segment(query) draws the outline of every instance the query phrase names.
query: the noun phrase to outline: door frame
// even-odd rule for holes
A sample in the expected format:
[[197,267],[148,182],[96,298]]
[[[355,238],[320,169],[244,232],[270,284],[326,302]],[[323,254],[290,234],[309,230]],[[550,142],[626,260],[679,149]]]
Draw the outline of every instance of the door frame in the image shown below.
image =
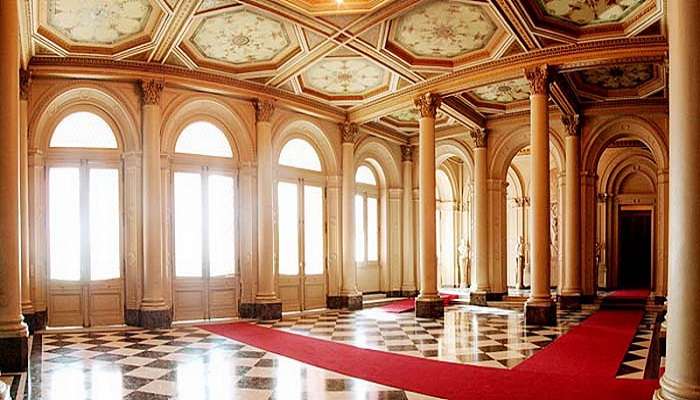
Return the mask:
[[636,195],[631,196],[619,195],[615,199],[615,207],[613,207],[612,225],[612,244],[610,248],[613,254],[610,256],[611,265],[607,272],[608,273],[607,280],[609,288],[616,288],[620,287],[620,242],[621,216],[623,211],[642,211],[650,213],[651,225],[650,258],[650,284],[649,290],[655,291],[655,277],[657,268],[656,259],[657,232],[655,196],[651,196],[642,198]]

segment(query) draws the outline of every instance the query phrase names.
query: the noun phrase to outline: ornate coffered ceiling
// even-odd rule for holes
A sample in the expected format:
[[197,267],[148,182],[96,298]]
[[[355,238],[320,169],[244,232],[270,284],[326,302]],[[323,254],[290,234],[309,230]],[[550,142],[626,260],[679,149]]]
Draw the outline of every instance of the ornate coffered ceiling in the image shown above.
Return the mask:
[[84,76],[109,75],[110,68],[125,71],[123,77],[150,74],[188,80],[182,85],[193,87],[199,82],[211,82],[218,92],[239,92],[249,96],[275,96],[293,109],[338,120],[349,118],[396,137],[416,134],[417,120],[411,104],[417,95],[430,91],[444,96],[438,126],[450,127],[454,124],[482,127],[492,115],[527,110],[529,89],[521,71],[526,67],[548,62],[560,77],[552,87],[553,103],[563,107],[631,99],[641,101],[665,97],[666,78],[662,64],[667,45],[665,37],[664,0],[342,0],[330,0],[22,0],[21,30],[22,62],[58,75],[72,64],[77,75],[91,65],[95,67]]

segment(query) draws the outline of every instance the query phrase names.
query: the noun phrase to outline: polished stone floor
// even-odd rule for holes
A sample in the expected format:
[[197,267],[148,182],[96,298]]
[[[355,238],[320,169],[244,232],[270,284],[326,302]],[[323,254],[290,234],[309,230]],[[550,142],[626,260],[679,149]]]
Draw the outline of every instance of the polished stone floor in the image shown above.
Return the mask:
[[[217,399],[427,399],[431,398],[337,374],[206,332],[196,327],[178,327],[167,330],[148,330],[134,329],[97,332],[49,333],[32,337],[32,356],[29,375],[3,376],[13,387],[18,399]],[[282,321],[261,325],[362,347],[439,360],[498,368],[511,368],[531,356],[594,312],[595,308],[589,306],[578,312],[560,311],[557,327],[528,326],[524,324],[521,308],[502,303],[499,308],[457,305],[448,307],[443,320],[417,319],[412,313],[392,314],[376,309],[369,309],[356,312],[334,311],[285,317]],[[642,323],[617,376],[641,378],[643,374],[638,370],[646,356],[642,351],[654,318],[650,314]]]

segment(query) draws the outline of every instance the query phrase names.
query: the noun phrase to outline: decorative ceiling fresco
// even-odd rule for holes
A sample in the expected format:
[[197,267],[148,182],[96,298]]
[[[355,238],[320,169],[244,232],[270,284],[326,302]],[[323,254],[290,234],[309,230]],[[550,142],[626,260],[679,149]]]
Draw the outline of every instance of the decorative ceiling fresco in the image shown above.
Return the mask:
[[[454,125],[483,126],[487,119],[500,114],[523,111],[528,107],[529,86],[520,72],[530,56],[542,61],[563,54],[572,46],[595,48],[629,42],[642,49],[642,39],[654,41],[656,49],[622,58],[601,50],[609,61],[574,60],[558,73],[557,85],[567,86],[551,92],[553,97],[571,95],[579,104],[605,101],[665,99],[666,71],[661,67],[667,44],[664,25],[664,0],[342,0],[126,0],[24,0],[20,2],[22,19],[20,27],[22,65],[81,63],[83,58],[95,59],[104,65],[128,68],[207,80],[231,90],[239,88],[266,96],[284,97],[296,110],[324,110],[325,115],[340,115],[376,127],[394,138],[415,134],[418,124],[417,112],[408,106],[418,94],[437,89],[444,96],[438,120],[441,128]],[[520,64],[517,68],[507,69],[511,62]],[[463,73],[472,78],[456,80]]]
[[415,9],[397,19],[393,36],[394,40],[415,55],[422,57],[429,57],[450,58],[484,48],[496,31],[496,27],[494,23],[481,7],[454,1],[433,1]]
[[628,15],[646,0],[537,0],[540,6],[547,14],[565,21],[572,22],[578,25],[588,25],[605,23],[618,22]]
[[204,19],[192,37],[192,42],[203,55],[216,60],[235,64],[254,63],[271,60],[291,46],[292,42],[283,23],[253,12],[244,9],[217,15]]
[[112,44],[141,32],[144,28],[153,9],[148,0],[114,0],[110,1],[98,0],[48,0],[48,24],[69,39],[78,43],[93,44]]

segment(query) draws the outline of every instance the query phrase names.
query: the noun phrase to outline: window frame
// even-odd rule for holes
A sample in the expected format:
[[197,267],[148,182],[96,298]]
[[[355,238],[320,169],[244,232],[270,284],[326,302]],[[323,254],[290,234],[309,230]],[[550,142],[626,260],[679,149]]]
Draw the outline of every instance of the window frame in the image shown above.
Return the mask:
[[[355,181],[355,194],[363,197],[363,212],[364,242],[364,255],[362,260],[354,259],[358,266],[362,267],[378,265],[381,258],[381,222],[382,218],[381,205],[381,191],[379,185],[380,180],[376,169],[370,164],[363,162],[358,164],[355,173],[362,166],[367,167],[372,173],[375,179],[376,185],[371,185]],[[369,250],[368,215],[368,198],[375,199],[377,208],[376,213],[377,220],[376,223],[377,230],[376,235],[377,260],[369,260]],[[356,205],[353,200],[353,207]],[[357,256],[354,253],[353,257]]]

